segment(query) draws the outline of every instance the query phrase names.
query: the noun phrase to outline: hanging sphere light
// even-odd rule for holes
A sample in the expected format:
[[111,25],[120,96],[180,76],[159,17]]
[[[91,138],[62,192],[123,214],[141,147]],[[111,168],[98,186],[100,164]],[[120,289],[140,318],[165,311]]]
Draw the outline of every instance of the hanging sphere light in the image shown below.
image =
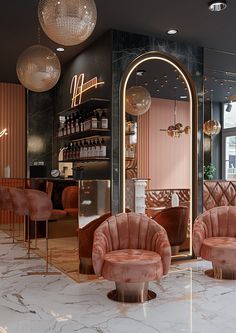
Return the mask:
[[203,131],[206,135],[210,136],[219,134],[221,130],[221,125],[219,121],[215,120],[210,120],[206,121],[203,125]]
[[41,26],[46,35],[56,43],[67,46],[76,45],[81,43],[89,37],[95,28],[97,17],[97,9],[94,0],[39,0],[38,9],[38,17]]
[[127,89],[126,94],[126,112],[132,115],[138,116],[143,114],[147,112],[150,108],[151,104],[151,97],[149,92],[144,87],[140,86],[134,86]]
[[32,91],[37,92],[41,92],[49,90],[58,82],[61,72],[61,68],[59,60],[55,53],[47,47],[40,45],[33,45],[25,50],[19,57],[17,62],[16,69],[17,75],[19,80],[23,86]]

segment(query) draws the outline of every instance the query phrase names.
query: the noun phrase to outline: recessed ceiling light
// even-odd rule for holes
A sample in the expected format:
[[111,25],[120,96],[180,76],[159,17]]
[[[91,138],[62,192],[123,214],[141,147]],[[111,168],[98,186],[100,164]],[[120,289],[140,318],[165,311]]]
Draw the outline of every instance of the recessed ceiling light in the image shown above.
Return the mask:
[[58,47],[56,50],[59,52],[63,52],[64,50],[64,48],[62,47]]
[[210,1],[208,5],[209,10],[215,12],[221,11],[225,9],[226,9],[227,5],[226,1],[222,0],[221,1],[219,0],[215,1]]
[[173,35],[177,34],[178,30],[176,29],[170,29],[166,32],[168,33],[166,34]]
[[179,97],[182,99],[187,99],[187,96],[185,95]]
[[137,70],[136,75],[139,76],[143,76],[145,74],[146,70],[144,70],[140,69],[142,70]]

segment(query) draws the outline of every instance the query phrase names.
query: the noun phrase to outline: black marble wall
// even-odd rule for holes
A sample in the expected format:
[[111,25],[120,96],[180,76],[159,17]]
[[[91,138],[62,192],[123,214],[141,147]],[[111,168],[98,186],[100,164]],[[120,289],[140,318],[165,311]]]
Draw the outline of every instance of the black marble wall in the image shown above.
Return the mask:
[[202,149],[203,137],[202,133],[203,115],[202,90],[203,90],[203,48],[184,44],[177,41],[167,40],[152,36],[146,36],[124,32],[117,31],[113,31],[112,60],[112,99],[113,121],[113,139],[112,143],[113,153],[113,167],[112,174],[113,184],[112,188],[113,196],[113,211],[115,212],[121,209],[120,205],[122,198],[122,194],[120,190],[121,172],[120,156],[121,152],[120,150],[121,122],[120,107],[119,100],[120,84],[123,74],[131,62],[137,57],[148,51],[160,51],[163,53],[169,54],[179,60],[190,74],[194,82],[198,98],[198,133],[197,137],[198,151],[198,171],[194,169],[194,172],[198,172],[198,212],[202,212],[202,190],[203,176],[202,172],[203,168],[203,153]]
[[43,162],[46,167],[46,177],[50,177],[50,171],[52,168],[52,150],[54,138],[53,130],[54,124],[54,90],[50,90],[50,91],[39,93],[28,91],[27,96],[27,176],[30,176],[29,170],[31,165],[35,162]]
[[[215,179],[222,179],[222,129],[221,131],[218,135],[210,136],[204,134],[204,141],[203,145],[204,153],[204,165],[207,165],[211,163],[216,167],[216,172],[214,178]],[[211,109],[211,102],[207,100],[204,104],[204,122],[205,122],[211,119],[218,120],[222,125],[223,123],[223,114],[222,109],[223,111],[223,107],[222,103],[218,102],[213,102],[212,108],[212,112]]]

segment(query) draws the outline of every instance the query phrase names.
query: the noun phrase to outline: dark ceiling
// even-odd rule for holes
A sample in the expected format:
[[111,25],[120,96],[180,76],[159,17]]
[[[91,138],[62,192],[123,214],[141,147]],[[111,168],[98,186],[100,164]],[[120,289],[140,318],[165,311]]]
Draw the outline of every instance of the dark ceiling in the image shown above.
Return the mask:
[[[57,53],[62,64],[67,62],[106,31],[110,29],[115,29],[144,34],[157,35],[190,43],[208,48],[205,60],[205,71],[206,75],[213,78],[214,83],[222,89],[221,81],[216,81],[214,77],[220,77],[225,86],[224,96],[229,89],[228,78],[236,83],[236,51],[235,34],[236,22],[235,18],[236,8],[236,0],[227,0],[228,6],[225,11],[213,13],[208,10],[208,0],[151,0],[147,1],[139,0],[95,0],[97,6],[98,14],[97,24],[91,37],[84,43],[80,45],[71,47],[65,47],[65,53]],[[16,62],[19,55],[24,49],[38,42],[38,29],[39,25],[37,15],[37,10],[38,0],[7,0],[1,2],[0,27],[1,56],[0,69],[0,82],[18,82],[16,77],[15,70]],[[53,42],[41,31],[40,38],[42,44],[54,50],[59,46]],[[172,37],[167,36],[166,31],[170,28],[175,28],[179,31],[177,35]],[[216,49],[225,51],[216,53],[210,49]],[[230,76],[224,72],[231,72]]]

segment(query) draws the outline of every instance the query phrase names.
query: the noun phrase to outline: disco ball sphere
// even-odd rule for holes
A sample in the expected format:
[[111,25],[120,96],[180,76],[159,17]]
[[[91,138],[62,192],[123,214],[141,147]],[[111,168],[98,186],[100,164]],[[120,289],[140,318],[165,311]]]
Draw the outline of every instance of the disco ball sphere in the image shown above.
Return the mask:
[[59,60],[55,53],[48,48],[44,46],[40,45],[33,45],[25,50],[19,57],[17,62],[16,69],[17,75],[19,80],[23,86],[32,91],[37,92],[41,92],[49,90],[58,82],[60,76],[61,68]]
[[205,134],[210,136],[219,134],[221,130],[221,125],[219,121],[215,120],[209,120],[205,122],[203,126],[203,131]]
[[79,44],[86,40],[91,34],[95,28],[97,17],[97,9],[94,0],[39,0],[38,9],[38,15],[40,24],[46,35],[56,43],[67,46]]
[[126,94],[126,112],[132,115],[138,116],[143,114],[147,112],[150,108],[151,104],[151,97],[149,92],[144,87],[140,86],[134,86],[127,89]]

